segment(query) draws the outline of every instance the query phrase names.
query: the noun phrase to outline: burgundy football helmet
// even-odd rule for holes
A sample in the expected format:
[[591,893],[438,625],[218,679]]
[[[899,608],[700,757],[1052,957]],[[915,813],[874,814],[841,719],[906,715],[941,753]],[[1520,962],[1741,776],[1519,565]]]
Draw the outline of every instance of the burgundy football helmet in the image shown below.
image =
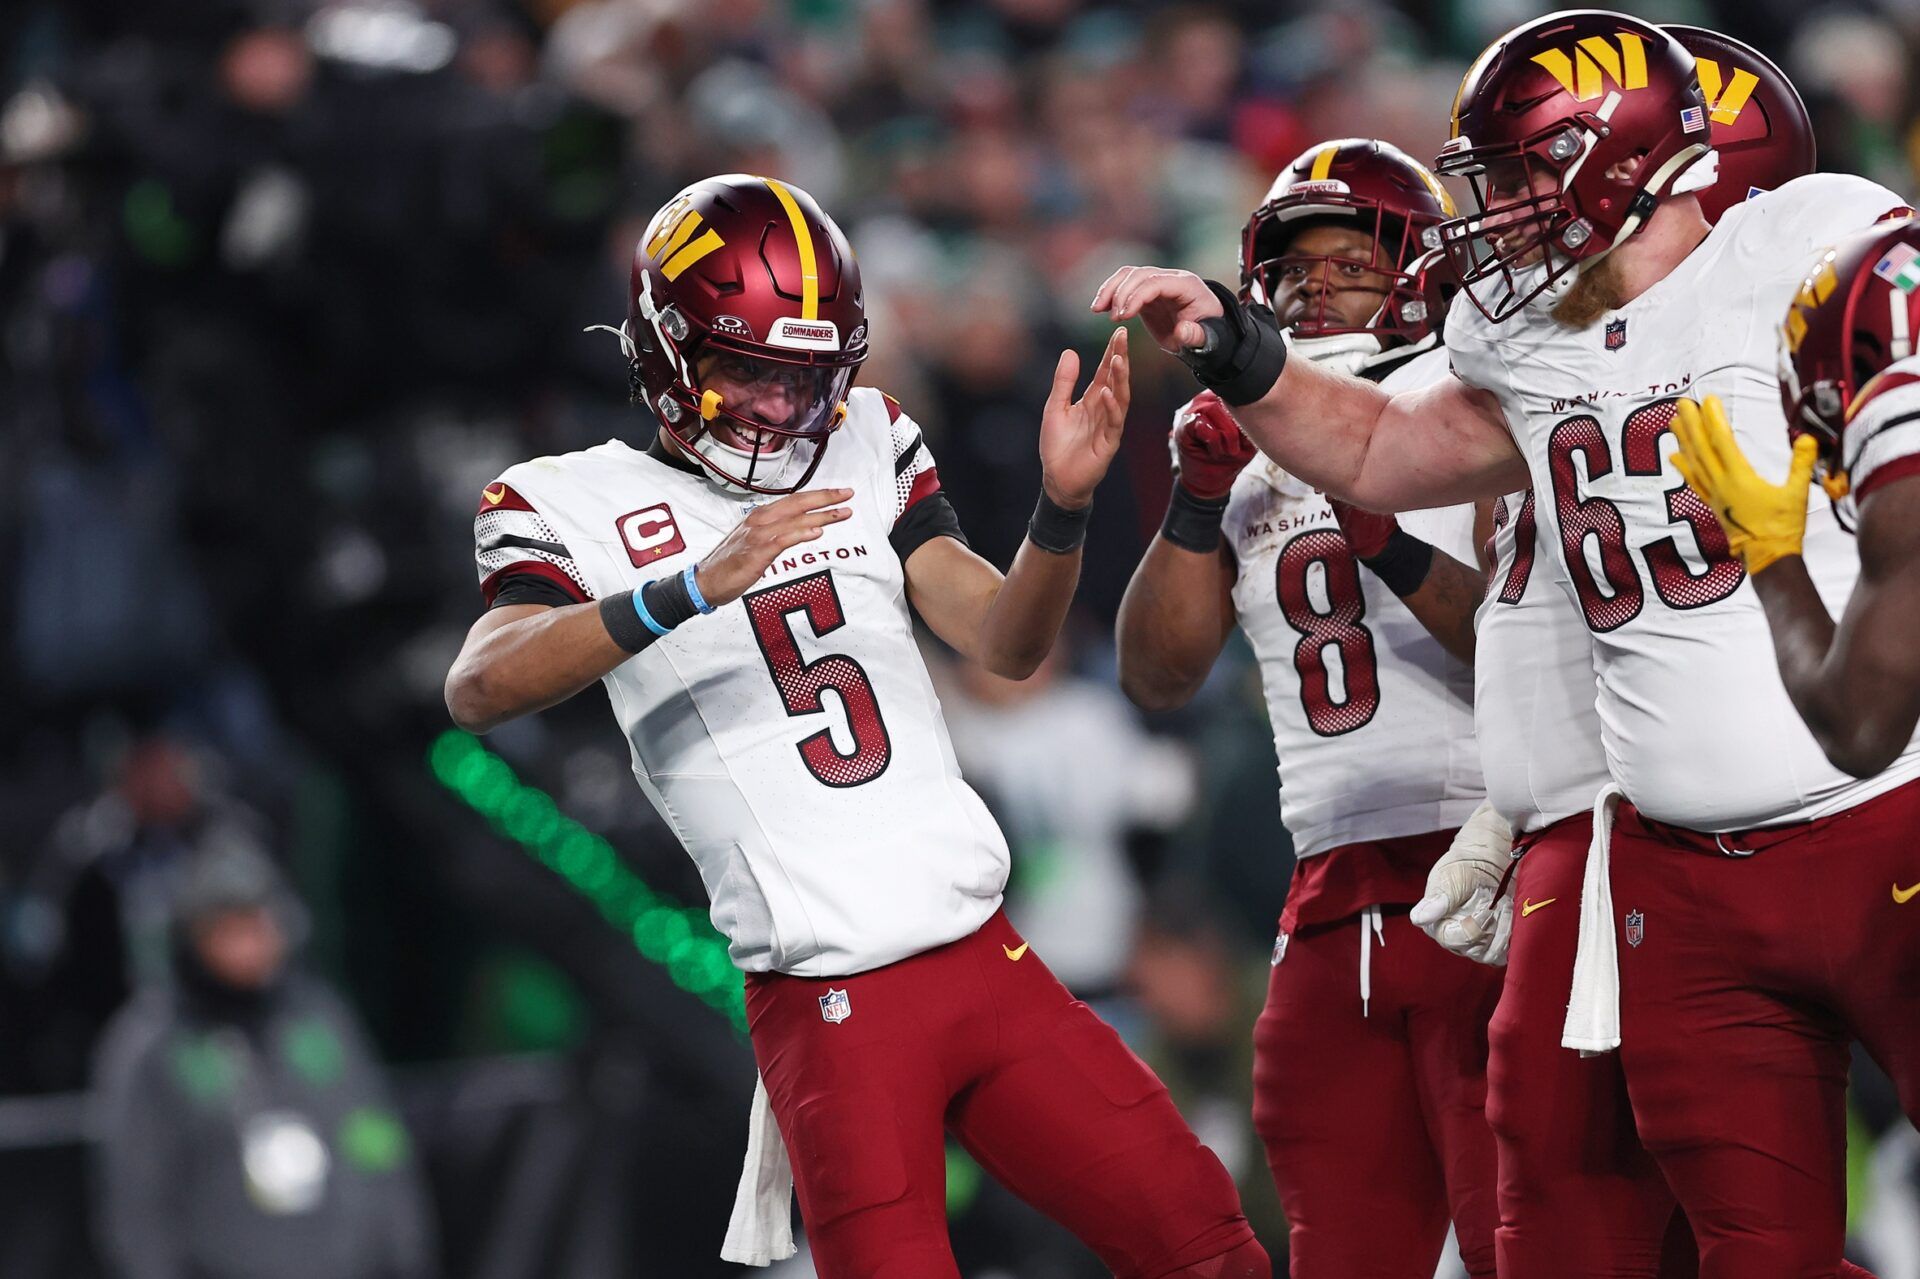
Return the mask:
[[1772,61],[1746,44],[1705,28],[1671,24],[1664,28],[1694,55],[1708,115],[1712,145],[1718,156],[1718,180],[1697,193],[1705,217],[1712,223],[1736,203],[1814,171],[1816,164],[1814,131],[1807,109],[1791,82]]
[[[1494,43],[1468,69],[1455,100],[1450,138],[1435,164],[1440,173],[1468,178],[1479,210],[1442,225],[1439,234],[1469,296],[1491,321],[1500,322],[1639,230],[1676,181],[1710,146],[1708,111],[1692,55],[1672,36],[1653,24],[1618,13],[1574,9],[1524,23]],[[1639,162],[1627,177],[1614,171],[1631,160]]]
[[1890,364],[1915,354],[1920,325],[1920,220],[1909,215],[1859,231],[1820,256],[1805,278],[1788,311],[1781,333],[1780,388],[1790,435],[1812,434],[1820,445],[1816,469],[1828,493],[1836,499],[1847,491],[1844,451],[1845,430],[1858,407],[1874,390],[1873,382]]
[[[1313,146],[1282,170],[1243,230],[1241,296],[1271,307],[1288,272],[1372,271],[1388,278],[1388,289],[1380,309],[1368,323],[1355,328],[1328,314],[1323,291],[1318,308],[1290,326],[1302,337],[1361,332],[1378,334],[1383,340],[1418,341],[1432,325],[1412,263],[1425,252],[1438,246],[1437,226],[1457,213],[1450,197],[1428,169],[1391,144],[1370,139],[1344,139]],[[1328,218],[1344,219],[1371,236],[1375,247],[1368,260],[1288,253],[1291,241],[1305,221]]]
[[[632,265],[628,317],[621,331],[637,399],[643,400],[672,439],[726,485],[748,492],[774,494],[797,491],[812,477],[845,413],[845,396],[869,348],[859,269],[844,234],[804,191],[773,179],[731,173],[689,185],[653,217],[636,248]],[[796,409],[782,422],[772,422],[732,405],[703,381],[721,361],[732,382],[758,379],[791,393]]]

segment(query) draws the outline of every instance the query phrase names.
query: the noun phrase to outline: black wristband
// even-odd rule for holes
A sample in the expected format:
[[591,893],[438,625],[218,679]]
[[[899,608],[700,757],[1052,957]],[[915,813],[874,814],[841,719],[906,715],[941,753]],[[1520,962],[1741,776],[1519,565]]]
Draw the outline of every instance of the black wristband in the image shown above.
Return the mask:
[[661,627],[672,630],[699,612],[692,599],[683,573],[675,573],[669,576],[646,583],[641,589],[646,611]]
[[1280,379],[1289,351],[1271,310],[1260,304],[1243,304],[1228,288],[1210,279],[1206,284],[1222,304],[1224,315],[1200,322],[1208,337],[1202,346],[1181,351],[1180,356],[1201,385],[1216,392],[1230,406],[1240,406],[1260,401]]
[[1217,551],[1221,537],[1224,517],[1230,494],[1214,498],[1197,497],[1176,479],[1161,530],[1161,536],[1175,545],[1198,553],[1212,553]]
[[1091,511],[1091,503],[1078,509],[1064,508],[1055,503],[1043,489],[1029,524],[1028,539],[1041,550],[1056,554],[1067,554],[1079,549],[1084,542],[1087,522]]
[[1417,591],[1424,582],[1430,570],[1434,549],[1430,544],[1408,533],[1397,527],[1390,535],[1384,548],[1378,555],[1360,561],[1398,597],[1406,597]]
[[626,652],[637,654],[698,612],[681,573],[644,584],[640,591],[640,604],[661,630],[656,630],[645,623],[634,599],[635,591],[628,590],[602,599],[599,604],[599,615],[610,637]]
[[638,653],[656,641],[660,637],[642,622],[635,608],[632,591],[624,591],[614,595],[602,598],[599,603],[599,615],[610,637],[620,647],[628,653]]

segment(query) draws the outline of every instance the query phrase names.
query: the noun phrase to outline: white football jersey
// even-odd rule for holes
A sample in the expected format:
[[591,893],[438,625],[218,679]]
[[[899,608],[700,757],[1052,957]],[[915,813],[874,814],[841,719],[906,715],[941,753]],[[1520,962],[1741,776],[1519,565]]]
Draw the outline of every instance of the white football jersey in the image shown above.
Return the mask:
[[[1671,465],[1670,425],[1678,398],[1722,397],[1743,448],[1762,474],[1785,476],[1789,450],[1777,386],[1776,332],[1814,252],[1903,204],[1892,192],[1856,176],[1806,176],[1732,207],[1693,253],[1647,292],[1584,331],[1560,327],[1538,303],[1496,328],[1465,300],[1450,309],[1446,343],[1460,377],[1495,394],[1531,469],[1539,536],[1560,560],[1594,642],[1603,741],[1611,774],[1638,807],[1656,820],[1717,833],[1811,818],[1842,810],[1920,774],[1920,751],[1911,749],[1883,775],[1860,783],[1829,764],[1784,694],[1764,613],[1711,510],[1684,485]],[[1858,569],[1854,547],[1833,518],[1816,510],[1804,545],[1807,567],[1830,610],[1842,609]]]
[[1849,480],[1849,491],[1839,504],[1840,516],[1850,528],[1857,522],[1858,503],[1878,485],[1920,471],[1920,355],[1894,362],[1863,387],[1851,408],[1843,448],[1843,461]]
[[[1259,457],[1236,478],[1223,526],[1238,565],[1233,597],[1238,619],[1258,658],[1277,750],[1282,816],[1300,858],[1359,842],[1387,839],[1458,827],[1484,796],[1473,732],[1473,671],[1444,650],[1391,591],[1353,556],[1324,494]],[[1399,521],[1409,533],[1469,564],[1474,563],[1471,505],[1407,513]],[[1402,365],[1381,382],[1388,391],[1427,385],[1447,373],[1444,352],[1436,348]]]
[[[740,968],[822,978],[869,970],[973,933],[999,907],[1009,869],[1008,843],[959,771],[931,682],[914,641],[902,566],[888,535],[908,507],[939,486],[918,427],[879,391],[856,387],[848,397],[848,414],[808,487],[851,487],[853,515],[781,555],[754,589],[708,616],[691,619],[603,678],[644,792],[696,862],[711,900],[711,916]],[[696,564],[759,502],[616,440],[586,450],[515,465],[487,490],[475,532],[484,591],[514,573],[534,571],[584,599],[615,594]]]
[[1516,832],[1534,831],[1589,809],[1609,777],[1601,739],[1590,636],[1557,558],[1539,546],[1534,493],[1530,489],[1496,500],[1488,591],[1476,614],[1474,720],[1487,796]]

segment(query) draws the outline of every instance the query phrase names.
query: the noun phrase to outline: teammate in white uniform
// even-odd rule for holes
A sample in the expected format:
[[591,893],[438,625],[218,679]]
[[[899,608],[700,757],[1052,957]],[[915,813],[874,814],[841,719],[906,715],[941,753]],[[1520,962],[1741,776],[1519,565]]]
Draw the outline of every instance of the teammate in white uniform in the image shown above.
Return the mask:
[[[1115,332],[1083,401],[1069,402],[1078,362],[1064,354],[1040,426],[1044,490],[1027,539],[1006,577],[968,550],[917,425],[879,391],[848,388],[868,345],[857,265],[842,234],[805,193],[774,180],[732,174],[692,185],[658,213],[636,251],[624,341],[637,391],[662,425],[645,452],[619,442],[515,466],[484,491],[474,532],[488,606],[447,678],[447,701],[457,723],[478,732],[602,682],[629,742],[641,787],[696,860],[747,986],[748,1021],[768,1107],[787,1146],[818,1273],[831,1279],[959,1277],[946,1237],[944,1130],[1012,1189],[1074,1231],[1121,1276],[1262,1279],[1270,1272],[1220,1162],[1192,1136],[1157,1080],[1012,931],[999,908],[1009,862],[1004,838],[960,774],[912,633],[909,606],[963,655],[1014,679],[1030,674],[1050,648],[1071,599],[1091,496],[1117,448],[1128,396],[1124,334]],[[781,1252],[785,1192],[749,1199],[760,1228],[729,1239],[728,1256],[765,1263]]]
[[[1913,1021],[1886,1022],[1887,1008],[1852,999],[1857,971],[1818,1005],[1780,996],[1783,953],[1765,941],[1788,916],[1816,941],[1831,934],[1799,915],[1798,868],[1824,842],[1828,865],[1847,854],[1849,827],[1812,818],[1865,811],[1883,793],[1913,804],[1920,761],[1909,744],[1887,776],[1859,783],[1829,765],[1777,683],[1761,610],[1709,509],[1676,478],[1663,445],[1678,397],[1712,392],[1746,406],[1741,441],[1768,471],[1785,470],[1784,432],[1761,428],[1775,363],[1771,332],[1813,248],[1902,206],[1898,196],[1855,177],[1811,176],[1734,208],[1711,232],[1689,187],[1709,179],[1707,108],[1692,55],[1659,28],[1622,15],[1586,10],[1537,19],[1496,42],[1468,71],[1441,166],[1475,179],[1484,212],[1441,228],[1479,317],[1456,303],[1447,330],[1457,376],[1397,397],[1287,359],[1278,331],[1196,276],[1153,268],[1123,268],[1099,290],[1093,306],[1118,318],[1142,317],[1163,346],[1182,353],[1263,450],[1306,479],[1376,509],[1419,507],[1533,487],[1541,537],[1561,559],[1595,639],[1609,769],[1626,794],[1609,842],[1600,831],[1583,888],[1583,935],[1564,1043],[1593,1051],[1619,1046],[1637,1127],[1692,1222],[1706,1279],[1833,1274],[1844,1234],[1843,1110],[1847,1037],[1855,1033],[1900,1077]],[[1844,547],[1809,539],[1807,568],[1832,600],[1844,599],[1855,574]],[[1910,988],[1880,964],[1876,980]]]
[[[1540,549],[1531,490],[1500,499],[1492,548],[1492,583],[1476,619],[1476,729],[1490,802],[1517,836],[1508,850],[1498,823],[1478,815],[1429,877],[1429,894],[1412,914],[1444,946],[1496,962],[1505,949],[1508,975],[1490,1032],[1489,1115],[1499,1140],[1501,1176],[1500,1271],[1507,1278],[1612,1279],[1655,1275],[1683,1279],[1697,1271],[1696,1245],[1660,1171],[1634,1132],[1617,1055],[1577,1056],[1561,1049],[1562,1019],[1576,959],[1582,874],[1591,837],[1592,797],[1609,779],[1595,704],[1593,642],[1559,557]],[[1759,52],[1716,32],[1693,27],[1667,27],[1696,57],[1707,100],[1718,180],[1697,196],[1710,223],[1739,203],[1813,171],[1812,122],[1790,81]]]
[[[1202,394],[1175,422],[1179,473],[1165,528],[1137,570],[1118,619],[1121,683],[1137,703],[1162,709],[1191,698],[1237,623],[1258,656],[1278,757],[1282,814],[1299,858],[1278,927],[1267,1004],[1255,1031],[1255,1120],[1290,1223],[1290,1270],[1295,1279],[1432,1274],[1451,1218],[1471,1274],[1493,1275],[1494,1154],[1484,1114],[1486,1025],[1499,990],[1499,972],[1430,947],[1406,918],[1433,863],[1483,796],[1472,729],[1471,612],[1485,581],[1473,564],[1474,512],[1468,505],[1416,514],[1406,524],[1349,509],[1253,453],[1216,397]],[[1347,139],[1311,148],[1283,172],[1244,233],[1243,292],[1272,307],[1304,355],[1389,388],[1424,386],[1447,373],[1412,266],[1430,229],[1453,210],[1430,172],[1382,142]],[[1461,619],[1454,634],[1437,641],[1422,620],[1444,613]]]

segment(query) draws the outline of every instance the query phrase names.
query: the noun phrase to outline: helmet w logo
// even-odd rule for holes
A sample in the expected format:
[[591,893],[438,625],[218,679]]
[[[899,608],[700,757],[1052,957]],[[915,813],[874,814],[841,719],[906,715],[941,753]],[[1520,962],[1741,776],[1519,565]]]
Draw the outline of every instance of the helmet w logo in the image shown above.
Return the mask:
[[1783,327],[1783,335],[1789,354],[1797,354],[1805,338],[1809,325],[1808,315],[1825,302],[1837,287],[1837,275],[1834,264],[1837,255],[1835,250],[1828,249],[1803,282],[1794,299]]
[[1759,79],[1752,71],[1730,65],[1731,77],[1727,76],[1716,59],[1696,56],[1696,64],[1703,96],[1711,112],[1710,118],[1715,124],[1730,125],[1736,122],[1759,84]]
[[1533,56],[1532,61],[1546,69],[1577,101],[1586,102],[1599,98],[1608,79],[1623,91],[1646,88],[1648,79],[1644,41],[1640,34],[1620,31],[1614,38],[1618,45],[1604,36],[1583,37],[1572,50],[1550,49]]
[[661,273],[670,282],[707,255],[724,246],[723,238],[711,228],[696,238],[690,238],[702,223],[702,216],[690,207],[690,201],[682,197],[663,209],[657,217],[645,244],[646,253],[661,261]]

